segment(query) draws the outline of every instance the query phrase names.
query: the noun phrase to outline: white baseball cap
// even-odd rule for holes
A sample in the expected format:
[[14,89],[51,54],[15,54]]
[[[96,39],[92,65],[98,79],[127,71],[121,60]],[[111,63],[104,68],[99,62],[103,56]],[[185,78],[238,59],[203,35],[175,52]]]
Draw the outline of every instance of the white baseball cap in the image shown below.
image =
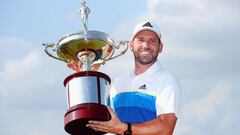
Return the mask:
[[154,23],[150,21],[144,21],[146,22],[142,22],[136,25],[133,32],[132,41],[136,35],[141,31],[145,30],[149,30],[155,32],[157,35],[160,41],[161,37],[160,28]]

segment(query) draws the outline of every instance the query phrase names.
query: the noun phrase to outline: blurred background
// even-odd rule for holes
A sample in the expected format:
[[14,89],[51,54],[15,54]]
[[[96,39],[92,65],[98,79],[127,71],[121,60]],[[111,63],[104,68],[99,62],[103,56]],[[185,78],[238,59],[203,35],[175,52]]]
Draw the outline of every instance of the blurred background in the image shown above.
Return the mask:
[[[174,72],[179,78],[182,88],[182,101],[180,114],[175,132],[175,135],[235,135],[240,133],[239,125],[240,101],[240,87],[239,83],[240,77],[240,62],[239,58],[240,42],[240,0],[184,0],[180,1],[176,0],[123,0],[119,1],[107,0],[86,0],[87,4],[91,11],[88,24],[89,30],[95,30],[104,32],[112,36],[115,41],[128,40],[131,38],[133,28],[136,23],[149,19],[159,24],[162,34],[162,40],[164,44],[164,51],[158,56],[163,66],[168,68]],[[83,26],[79,12],[81,0],[0,0],[0,7],[0,115],[0,135],[55,135],[59,134],[66,135],[63,122],[67,104],[65,90],[63,81],[66,77],[74,72],[67,68],[66,64],[48,57],[43,50],[42,43],[50,42],[57,43],[59,39],[68,34],[82,30]],[[109,62],[102,66],[100,71],[109,75],[113,80],[118,76],[133,69],[133,58],[130,50],[125,55]]]

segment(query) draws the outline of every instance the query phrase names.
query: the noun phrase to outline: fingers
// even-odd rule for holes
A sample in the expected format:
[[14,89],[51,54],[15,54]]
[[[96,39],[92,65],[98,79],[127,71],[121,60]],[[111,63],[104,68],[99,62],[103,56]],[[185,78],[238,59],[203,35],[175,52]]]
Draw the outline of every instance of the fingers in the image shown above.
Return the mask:
[[[124,132],[125,130],[124,123],[122,123],[117,119],[115,119],[118,117],[114,117],[116,118],[114,119],[107,121],[96,121],[92,120],[88,121],[88,125],[87,123],[86,126],[95,130],[96,131],[100,131],[112,133],[119,134],[119,133],[121,134],[124,128]],[[112,112],[113,111],[110,107],[109,110],[110,111]]]
[[[82,63],[77,61],[72,60],[66,65],[71,69],[77,71],[75,72],[79,72],[83,71],[82,65],[84,65]],[[91,69],[91,71],[97,71],[101,65],[102,64],[94,64]]]
[[91,69],[92,71],[96,71],[100,68],[101,64],[94,64]]
[[108,106],[107,108],[109,112],[112,117],[115,116],[115,113],[112,108]]
[[67,65],[69,68],[78,72],[80,72],[82,69],[82,63],[77,61],[71,60]]
[[99,131],[108,132],[109,129],[108,124],[107,122],[97,121],[89,121],[87,125],[86,123],[86,126],[95,130],[95,131]]

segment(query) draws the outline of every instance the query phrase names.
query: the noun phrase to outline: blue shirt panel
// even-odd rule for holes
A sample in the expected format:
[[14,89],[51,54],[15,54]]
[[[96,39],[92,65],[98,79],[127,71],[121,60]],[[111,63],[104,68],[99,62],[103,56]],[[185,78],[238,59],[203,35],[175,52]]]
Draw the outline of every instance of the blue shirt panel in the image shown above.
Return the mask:
[[156,118],[156,112],[155,105],[156,97],[145,93],[137,92],[125,92],[123,93],[118,94],[114,97],[113,98],[113,103],[115,111],[118,116],[122,122],[127,122],[136,123],[148,121]]

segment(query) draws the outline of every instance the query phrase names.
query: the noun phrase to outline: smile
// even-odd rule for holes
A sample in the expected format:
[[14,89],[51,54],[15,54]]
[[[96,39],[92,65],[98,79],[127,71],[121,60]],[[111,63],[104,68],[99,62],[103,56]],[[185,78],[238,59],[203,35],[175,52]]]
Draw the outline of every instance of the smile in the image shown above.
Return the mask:
[[140,50],[139,53],[145,55],[153,54],[152,53],[152,51],[150,50]]

